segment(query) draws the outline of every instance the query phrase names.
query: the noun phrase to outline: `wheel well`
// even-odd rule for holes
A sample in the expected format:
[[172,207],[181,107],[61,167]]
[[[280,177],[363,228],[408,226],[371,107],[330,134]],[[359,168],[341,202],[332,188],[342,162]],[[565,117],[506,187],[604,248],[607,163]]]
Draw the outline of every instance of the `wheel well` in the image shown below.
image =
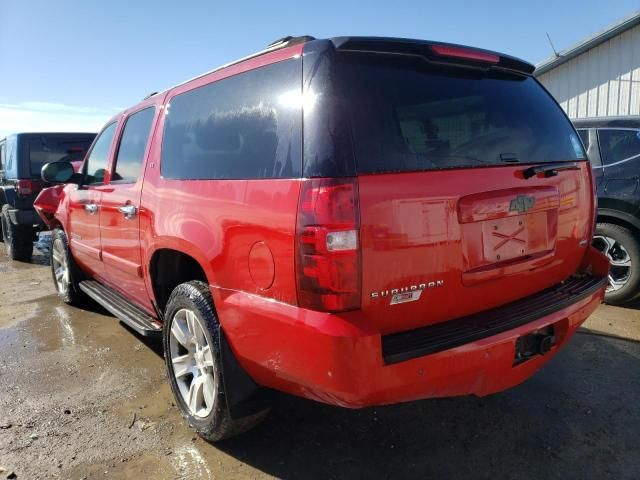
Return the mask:
[[637,234],[640,234],[640,230],[635,225],[620,218],[604,214],[599,214],[597,217],[597,223],[603,223],[614,224],[628,229],[632,231]]
[[169,249],[161,249],[155,252],[151,260],[149,269],[153,291],[155,297],[156,305],[161,315],[164,311],[172,291],[179,285],[186,282],[196,280],[202,281],[208,283],[205,272],[198,262],[190,256],[182,252]]

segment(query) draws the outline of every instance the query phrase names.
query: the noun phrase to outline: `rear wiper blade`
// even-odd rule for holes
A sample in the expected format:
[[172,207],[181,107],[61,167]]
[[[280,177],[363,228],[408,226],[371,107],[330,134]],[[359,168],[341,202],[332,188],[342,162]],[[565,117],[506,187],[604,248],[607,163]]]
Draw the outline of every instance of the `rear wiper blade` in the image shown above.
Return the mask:
[[579,168],[578,163],[572,162],[574,163],[550,163],[539,165],[534,166],[526,169],[522,171],[524,179],[528,179],[542,173],[546,177],[550,177],[558,175],[558,172],[562,170],[578,170]]

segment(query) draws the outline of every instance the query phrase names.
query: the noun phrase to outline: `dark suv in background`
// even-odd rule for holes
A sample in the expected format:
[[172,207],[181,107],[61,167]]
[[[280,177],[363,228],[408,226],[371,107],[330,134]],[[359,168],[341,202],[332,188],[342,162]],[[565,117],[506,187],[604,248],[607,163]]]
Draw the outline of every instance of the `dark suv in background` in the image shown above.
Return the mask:
[[575,120],[574,124],[585,146],[592,165],[598,193],[597,227],[593,244],[610,258],[611,266],[607,291],[605,299],[608,303],[617,304],[629,301],[640,293],[640,193],[639,185],[640,172],[640,116],[633,117],[611,117]]
[[10,135],[0,140],[0,205],[1,209],[0,224],[0,238],[4,241],[8,256],[15,260],[29,260],[32,254],[34,238],[44,225],[32,206],[33,202],[44,186],[40,178],[41,166],[51,162],[66,161],[79,165],[95,137],[95,133],[19,133]]

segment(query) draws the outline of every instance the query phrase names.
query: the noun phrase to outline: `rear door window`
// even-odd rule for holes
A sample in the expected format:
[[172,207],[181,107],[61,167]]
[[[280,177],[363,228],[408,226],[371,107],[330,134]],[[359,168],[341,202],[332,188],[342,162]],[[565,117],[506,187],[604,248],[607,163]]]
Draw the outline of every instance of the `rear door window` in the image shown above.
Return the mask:
[[601,154],[604,165],[608,166],[640,157],[640,130],[630,129],[600,129],[598,132]]
[[167,107],[162,145],[161,172],[163,177],[171,179],[236,179],[289,178],[299,176],[301,169],[301,118],[302,110],[301,81],[301,59],[291,59],[239,74],[177,95],[171,99]]
[[111,179],[111,183],[135,183],[140,175],[146,149],[155,113],[155,107],[149,107],[133,114],[127,119],[118,149],[116,157],[115,169]]
[[343,56],[340,66],[341,99],[349,105],[357,168],[360,173],[371,173],[490,166],[514,162],[533,163],[582,160],[586,158],[581,142],[571,125],[558,106],[533,78],[494,70],[485,71],[435,66],[422,60],[409,57],[384,59],[380,56],[351,54]]
[[42,168],[47,163],[61,161],[73,162],[82,161],[91,144],[91,139],[77,140],[77,139],[54,136],[41,135],[34,138],[30,138],[28,143],[30,163],[30,172],[32,176],[39,176]]
[[103,183],[107,165],[110,149],[116,129],[117,123],[115,122],[106,127],[98,137],[95,142],[87,159],[84,166],[85,178],[84,183],[87,185]]

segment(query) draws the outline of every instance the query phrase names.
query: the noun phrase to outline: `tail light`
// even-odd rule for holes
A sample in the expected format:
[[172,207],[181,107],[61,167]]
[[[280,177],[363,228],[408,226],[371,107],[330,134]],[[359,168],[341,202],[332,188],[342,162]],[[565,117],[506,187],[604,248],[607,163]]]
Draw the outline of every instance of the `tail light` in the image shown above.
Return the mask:
[[30,180],[17,180],[16,186],[17,194],[21,196],[27,196],[31,195],[34,191],[34,183]]
[[357,183],[355,178],[327,179],[317,178],[302,181],[298,210],[296,238],[297,261],[296,266],[298,302],[301,307],[320,311],[337,312],[358,309],[360,305],[361,291],[361,264],[359,242],[359,213]]

